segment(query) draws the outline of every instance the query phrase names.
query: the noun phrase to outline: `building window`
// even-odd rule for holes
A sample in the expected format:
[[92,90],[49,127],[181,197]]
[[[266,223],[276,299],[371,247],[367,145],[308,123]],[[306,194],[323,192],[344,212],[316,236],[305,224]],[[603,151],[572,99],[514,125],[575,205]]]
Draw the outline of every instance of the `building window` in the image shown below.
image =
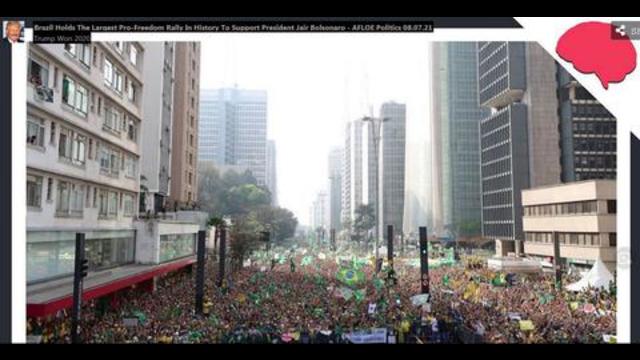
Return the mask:
[[115,48],[118,53],[122,54],[124,50],[124,42],[120,41],[116,41],[118,42],[115,42]]
[[616,245],[617,247],[617,233],[609,233],[609,246],[615,247]]
[[129,101],[134,102],[135,102],[136,98],[136,94],[137,90],[136,89],[136,85],[129,79],[127,79],[127,87],[126,85],[127,91],[127,97]]
[[124,194],[124,203],[123,210],[124,216],[133,216],[134,214],[134,206],[135,202],[134,200],[134,196],[130,194]]
[[100,168],[102,172],[108,175],[113,176],[119,176],[120,158],[120,153],[114,149],[101,145],[100,148],[100,158],[99,156],[100,164]]
[[122,93],[123,80],[123,76],[121,71],[114,66],[111,61],[105,58],[103,72],[104,76],[105,84],[120,94]]
[[610,214],[616,214],[617,210],[617,201],[615,200],[607,200],[607,213]]
[[135,178],[135,177],[137,173],[137,160],[132,156],[127,155],[125,158],[125,175],[129,177]]
[[28,116],[27,125],[27,144],[43,147],[44,146],[45,128],[43,120]]
[[191,185],[192,185],[192,174],[190,171],[188,174],[188,184]]
[[190,141],[189,139],[190,146],[194,146],[194,135],[192,134],[190,134]]
[[117,207],[118,203],[117,198],[117,193],[112,191],[100,190],[99,201],[100,203],[99,216],[105,218],[112,218],[117,216]]
[[38,59],[34,57],[30,57],[30,60],[28,66],[29,82],[36,86],[41,86],[48,87],[49,73],[49,64],[45,61]]
[[97,47],[95,46],[93,46],[93,65],[96,66],[97,66]]
[[91,55],[90,44],[65,44],[64,47],[68,54],[77,59],[84,65],[89,68],[91,61],[90,59]]
[[129,48],[129,58],[132,64],[135,66],[137,65],[138,51],[136,46],[132,44]]
[[70,130],[65,128],[61,128],[58,149],[59,147],[59,157],[63,158],[77,165],[85,165],[86,149],[86,144],[87,138]]
[[127,131],[127,136],[129,140],[136,142],[137,140],[137,126],[134,120],[128,120]]
[[110,60],[109,60],[105,58],[103,72],[105,83],[107,85],[111,87],[113,83],[113,66]]
[[188,161],[189,165],[193,165],[193,154],[191,153],[189,153],[188,157]]
[[64,103],[71,107],[77,112],[85,116],[86,116],[87,112],[88,104],[88,93],[87,89],[83,86],[77,83],[72,79],[69,76],[65,75],[63,79],[63,93],[62,97]]
[[195,254],[195,241],[196,237],[195,234],[167,234],[163,235],[160,235],[160,262],[165,262]]
[[104,117],[104,122],[103,124],[105,128],[113,132],[120,133],[120,124],[122,117],[122,113],[118,110],[111,106],[105,106]]
[[47,201],[52,201],[53,183],[53,178],[49,177],[47,181],[47,188],[46,197]]
[[27,206],[30,207],[41,208],[41,203],[42,185],[43,181],[42,177],[38,176],[31,175],[27,174]]
[[79,217],[83,215],[84,191],[84,186],[59,180],[58,187],[56,210],[56,216],[70,216]]

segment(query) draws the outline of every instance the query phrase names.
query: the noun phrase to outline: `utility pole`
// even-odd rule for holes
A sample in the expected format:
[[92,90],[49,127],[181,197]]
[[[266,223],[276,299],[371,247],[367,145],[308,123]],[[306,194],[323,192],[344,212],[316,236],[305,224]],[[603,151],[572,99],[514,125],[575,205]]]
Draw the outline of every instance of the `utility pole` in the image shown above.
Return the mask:
[[380,206],[379,191],[380,182],[379,175],[380,171],[379,156],[379,145],[381,134],[380,135],[382,123],[388,120],[388,118],[377,118],[366,116],[361,120],[364,122],[369,122],[373,143],[375,157],[376,171],[375,201],[375,225],[376,229],[374,234],[375,238],[375,256],[377,260],[379,256],[379,238],[378,234],[380,225],[379,220],[379,204]]

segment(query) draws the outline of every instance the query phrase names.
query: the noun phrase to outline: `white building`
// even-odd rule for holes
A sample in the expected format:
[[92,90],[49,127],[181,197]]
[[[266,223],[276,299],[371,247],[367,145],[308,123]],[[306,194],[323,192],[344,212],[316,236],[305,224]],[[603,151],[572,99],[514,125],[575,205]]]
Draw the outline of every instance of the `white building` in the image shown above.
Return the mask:
[[68,275],[73,271],[74,238],[77,231],[86,232],[88,265],[93,270],[134,262],[135,234],[132,222],[138,211],[140,140],[139,131],[142,119],[141,97],[143,82],[142,76],[144,49],[143,44],[118,42],[68,45],[46,45],[30,44],[28,57],[27,116],[27,281],[31,283]]
[[[145,83],[146,66],[158,59],[149,59],[148,43],[98,42],[89,44],[29,44],[27,100],[27,137],[26,141],[27,185],[27,315],[37,317],[49,315],[70,306],[75,255],[75,238],[77,233],[85,233],[89,273],[84,282],[84,299],[92,299],[108,295],[136,284],[152,290],[158,276],[194,263],[196,232],[205,228],[206,218],[196,212],[168,214],[166,219],[139,219],[140,163],[161,161],[170,167],[168,152],[142,148],[141,142],[146,136],[144,122],[166,125],[172,119],[165,116],[167,107],[159,107],[161,116],[145,116],[146,101],[163,104],[164,97],[150,99],[144,95],[148,88]],[[171,140],[170,127],[167,136],[154,132],[153,139]],[[161,78],[167,69],[164,63],[158,70],[157,78]]]
[[616,267],[617,230],[616,225],[616,180],[588,180],[534,188],[522,191],[522,203],[524,208],[523,229],[525,235],[524,253],[531,256],[544,258],[553,257],[553,236],[557,236],[560,246],[560,255],[566,262],[578,265],[592,265],[599,258],[613,274]]

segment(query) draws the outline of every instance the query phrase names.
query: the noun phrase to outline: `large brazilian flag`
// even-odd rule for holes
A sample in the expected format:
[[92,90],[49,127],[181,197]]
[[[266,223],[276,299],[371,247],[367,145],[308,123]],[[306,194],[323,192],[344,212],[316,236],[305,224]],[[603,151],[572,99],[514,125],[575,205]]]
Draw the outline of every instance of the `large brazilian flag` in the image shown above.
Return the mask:
[[352,287],[357,285],[365,281],[365,275],[363,271],[359,269],[347,268],[342,268],[337,272],[336,277],[337,279],[346,285]]

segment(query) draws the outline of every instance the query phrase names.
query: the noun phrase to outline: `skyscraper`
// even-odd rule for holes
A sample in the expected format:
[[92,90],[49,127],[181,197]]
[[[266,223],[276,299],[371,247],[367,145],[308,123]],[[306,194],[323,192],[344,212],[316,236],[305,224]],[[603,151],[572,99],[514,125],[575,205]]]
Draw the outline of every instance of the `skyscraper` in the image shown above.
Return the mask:
[[559,111],[561,126],[562,161],[562,181],[565,182],[595,179],[615,179],[617,166],[616,159],[616,119],[581,85],[564,69],[558,64],[558,79]]
[[341,231],[341,221],[342,203],[341,199],[342,187],[342,174],[343,150],[342,148],[336,148],[331,150],[328,163],[329,179],[329,210],[330,214],[329,219],[329,228],[337,231]]
[[435,195],[441,197],[434,202],[440,208],[435,211],[439,216],[438,222],[441,227],[438,231],[448,229],[469,234],[480,233],[481,214],[480,203],[480,168],[479,121],[489,114],[488,110],[479,107],[477,99],[478,84],[476,46],[473,42],[433,43],[433,71],[434,77],[432,93],[434,108],[432,115],[433,128],[437,130],[433,132],[433,142],[439,146],[434,152],[438,177],[437,182],[439,188]]
[[199,95],[200,89],[200,44],[196,42],[178,42],[175,46],[175,75],[173,107],[171,166],[171,190],[169,195],[170,205],[178,208],[184,205],[190,206],[197,198],[197,151]]
[[200,161],[210,161],[217,165],[229,165],[246,166],[252,173],[259,185],[266,185],[267,149],[267,95],[265,91],[259,90],[247,90],[235,88],[226,88],[214,90],[202,90],[201,97],[198,156]]
[[167,199],[170,189],[172,138],[174,79],[175,43],[171,42],[147,42],[147,46],[144,69],[144,82],[148,84],[143,95],[143,115],[141,144],[145,159],[141,164],[141,185],[145,187],[143,202],[146,211],[158,212],[167,205]]
[[496,252],[503,255],[515,249],[516,253],[520,253],[520,243],[523,239],[521,190],[531,187],[560,183],[560,154],[557,110],[558,106],[557,96],[556,63],[540,46],[534,43],[508,42],[481,42],[477,44],[478,64],[478,96],[480,105],[491,109],[491,114],[480,121],[482,208],[482,231],[484,236],[496,239]]
[[312,204],[310,213],[311,217],[310,222],[312,231],[316,231],[319,227],[325,230],[329,229],[329,199],[326,191],[322,190],[317,193],[315,198]]
[[363,123],[360,119],[347,122],[345,129],[346,130],[345,139],[343,172],[342,193],[343,198],[342,203],[342,218],[353,221],[356,209],[363,203]]
[[378,235],[381,239],[386,232],[387,225],[393,225],[395,234],[400,233],[403,228],[405,173],[406,122],[406,105],[393,102],[387,102],[382,104],[380,111],[380,117],[386,119],[382,124],[380,144],[379,171],[379,206],[380,226]]
[[274,206],[278,204],[277,199],[277,188],[276,165],[276,146],[274,140],[267,140],[267,151],[266,184],[271,194],[271,201]]

